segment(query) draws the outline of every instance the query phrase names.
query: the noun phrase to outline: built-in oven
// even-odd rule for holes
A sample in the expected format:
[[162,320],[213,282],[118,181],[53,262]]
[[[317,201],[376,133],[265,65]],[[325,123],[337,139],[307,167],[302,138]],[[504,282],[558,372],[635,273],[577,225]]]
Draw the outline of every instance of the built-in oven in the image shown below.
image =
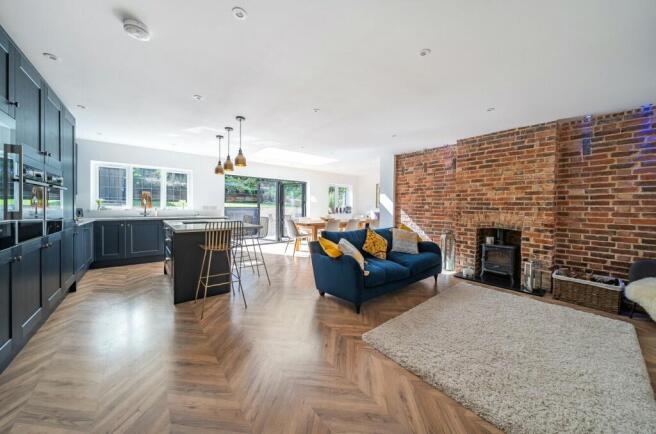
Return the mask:
[[20,145],[5,144],[1,155],[2,161],[0,165],[1,179],[2,185],[0,189],[0,198],[2,205],[3,220],[14,220],[22,218],[22,203],[21,199],[22,181],[22,162],[23,158],[22,149]]
[[22,201],[22,220],[43,220],[45,216],[46,192],[48,185],[45,181],[44,171],[41,167],[31,164],[24,159],[23,166]]
[[0,160],[1,158],[0,167],[0,220],[15,220],[20,219],[22,214],[21,205],[22,171],[23,153],[22,146],[16,145],[15,122],[10,116],[2,111],[0,111]]
[[15,246],[17,242],[16,231],[16,221],[0,221],[0,251]]
[[61,168],[54,168],[46,166],[46,206],[45,210],[46,226],[46,233],[49,234],[61,231],[63,219],[63,209],[64,195],[66,190],[61,172]]

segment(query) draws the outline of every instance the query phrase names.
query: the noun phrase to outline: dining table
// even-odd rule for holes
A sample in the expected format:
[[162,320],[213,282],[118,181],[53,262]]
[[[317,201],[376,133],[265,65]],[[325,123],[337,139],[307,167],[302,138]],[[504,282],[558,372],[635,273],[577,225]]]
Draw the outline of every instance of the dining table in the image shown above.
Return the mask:
[[[294,222],[299,228],[307,230],[310,234],[311,239],[314,241],[318,241],[319,232],[326,228],[326,220],[320,218],[300,217],[294,219]],[[366,224],[374,222],[374,220],[367,218],[359,218],[358,228],[364,228]],[[345,229],[350,219],[343,219],[337,218],[341,230]]]

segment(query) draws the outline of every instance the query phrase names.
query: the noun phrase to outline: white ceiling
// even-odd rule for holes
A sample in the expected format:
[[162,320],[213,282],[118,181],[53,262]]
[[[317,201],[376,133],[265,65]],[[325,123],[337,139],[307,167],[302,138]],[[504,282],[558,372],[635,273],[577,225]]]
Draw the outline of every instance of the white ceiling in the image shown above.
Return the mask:
[[[70,0],[0,0],[0,22],[75,114],[78,121],[78,137],[209,155],[217,154],[214,134],[226,125],[237,126],[233,116],[243,113],[246,157],[259,149],[273,146],[340,160],[322,168],[348,174],[370,166],[381,153],[416,150],[454,142],[458,138],[572,116],[620,110],[656,101],[656,0],[519,0],[501,1],[479,0],[328,0],[142,0],[138,1]],[[120,17],[129,14],[145,22],[153,33],[150,43],[134,41],[123,32]],[[230,14],[233,6],[245,7],[248,19],[240,22]],[[54,63],[41,55],[45,50],[59,55],[63,61]],[[431,48],[432,54],[423,58],[418,55],[421,48]],[[204,101],[193,101],[191,94],[203,94]]]

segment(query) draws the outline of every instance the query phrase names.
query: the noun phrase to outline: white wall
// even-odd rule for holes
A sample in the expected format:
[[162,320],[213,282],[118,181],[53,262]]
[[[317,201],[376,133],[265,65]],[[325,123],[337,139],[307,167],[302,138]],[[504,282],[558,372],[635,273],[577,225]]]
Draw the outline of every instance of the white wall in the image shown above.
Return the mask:
[[388,154],[380,157],[380,171],[379,175],[380,179],[380,227],[389,227],[394,225],[395,178],[395,158],[393,154]]
[[[86,209],[91,208],[91,161],[101,161],[119,163],[138,164],[188,170],[192,172],[192,198],[193,208],[201,210],[205,207],[218,207],[222,214],[224,199],[224,177],[214,175],[213,170],[217,158],[190,154],[87,140],[78,140],[78,187],[77,206]],[[307,182],[307,216],[318,217],[328,213],[328,187],[330,183],[347,184],[353,187],[354,213],[364,213],[374,207],[375,194],[378,172],[373,170],[358,176],[354,176],[255,163],[249,163],[248,167],[235,170],[235,174]]]

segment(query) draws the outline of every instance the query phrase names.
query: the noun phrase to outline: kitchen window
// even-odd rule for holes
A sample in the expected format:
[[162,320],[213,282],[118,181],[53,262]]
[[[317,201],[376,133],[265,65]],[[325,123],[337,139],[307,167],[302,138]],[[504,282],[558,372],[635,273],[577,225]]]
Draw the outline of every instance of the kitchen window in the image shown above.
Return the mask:
[[152,199],[152,208],[173,208],[182,209],[191,206],[191,172],[184,170],[138,165],[132,165],[92,161],[91,166],[92,192],[90,205],[92,209],[103,208],[116,209],[139,208],[143,206],[141,200],[142,194],[147,192]]
[[351,213],[353,201],[352,187],[349,185],[329,185],[328,196],[329,201],[328,205],[330,213]]

